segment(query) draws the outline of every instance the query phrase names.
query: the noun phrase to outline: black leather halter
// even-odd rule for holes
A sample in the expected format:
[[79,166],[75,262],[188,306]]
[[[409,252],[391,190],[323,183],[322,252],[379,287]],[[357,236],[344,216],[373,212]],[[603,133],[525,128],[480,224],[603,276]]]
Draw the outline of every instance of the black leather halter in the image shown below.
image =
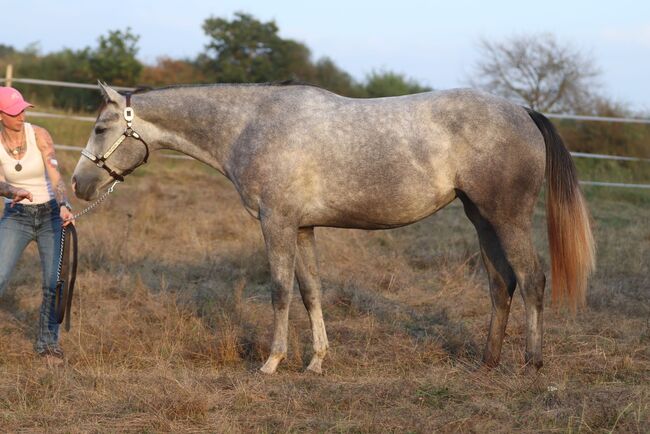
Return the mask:
[[[122,134],[104,154],[98,156],[84,149],[81,151],[82,155],[91,160],[97,166],[107,171],[112,178],[123,183],[125,177],[139,167],[147,162],[149,155],[149,148],[145,140],[132,128],[132,124],[134,117],[134,110],[130,105],[131,93],[125,93],[126,105],[123,114],[127,126],[125,130]],[[146,152],[144,159],[134,167],[123,171],[119,173],[114,170],[107,165],[106,161],[122,143],[127,137],[132,137],[138,140],[145,146]]]

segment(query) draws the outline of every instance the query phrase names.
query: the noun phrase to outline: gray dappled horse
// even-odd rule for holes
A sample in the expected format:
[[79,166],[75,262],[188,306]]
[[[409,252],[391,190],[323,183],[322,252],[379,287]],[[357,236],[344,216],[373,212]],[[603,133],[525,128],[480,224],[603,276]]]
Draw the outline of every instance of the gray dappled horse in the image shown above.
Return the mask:
[[107,86],[101,85],[105,101],[83,155],[74,172],[73,183],[77,197],[87,200],[95,198],[98,190],[145,162],[150,149],[174,149],[216,168],[234,184],[247,211],[261,222],[273,282],[274,334],[270,357],[260,370],[272,374],[287,352],[288,315],[295,273],[312,328],[314,354],[307,369],[318,372],[329,347],[322,314],[314,226],[369,229],[386,229],[411,224],[434,213],[458,197],[478,233],[483,261],[488,273],[492,307],[489,334],[483,360],[489,366],[498,364],[513,292],[518,284],[526,306],[526,362],[537,368],[542,367],[542,315],[545,278],[531,239],[531,217],[545,175],[547,180],[547,212],[554,299],[564,301],[573,308],[584,303],[588,275],[594,267],[594,250],[589,218],[571,157],[551,123],[542,115],[481,91],[462,89],[376,99],[350,99],[313,86],[295,85],[225,85],[177,86],[123,96]]

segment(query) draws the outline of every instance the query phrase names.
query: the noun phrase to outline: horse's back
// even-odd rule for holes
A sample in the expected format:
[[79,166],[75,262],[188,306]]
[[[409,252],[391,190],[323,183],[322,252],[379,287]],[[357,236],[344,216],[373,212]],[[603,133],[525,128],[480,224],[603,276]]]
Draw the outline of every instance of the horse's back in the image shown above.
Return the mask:
[[266,117],[260,120],[260,138],[264,143],[256,153],[265,164],[258,164],[256,175],[265,183],[260,194],[267,196],[267,201],[292,201],[301,211],[303,224],[377,228],[398,226],[414,222],[438,210],[455,198],[457,188],[471,190],[477,186],[492,186],[491,195],[506,171],[518,178],[523,166],[528,174],[543,173],[543,140],[524,109],[505,100],[482,92],[468,89],[433,92],[401,97],[370,99],[345,98],[317,88],[296,88],[270,100],[267,106],[260,110]]

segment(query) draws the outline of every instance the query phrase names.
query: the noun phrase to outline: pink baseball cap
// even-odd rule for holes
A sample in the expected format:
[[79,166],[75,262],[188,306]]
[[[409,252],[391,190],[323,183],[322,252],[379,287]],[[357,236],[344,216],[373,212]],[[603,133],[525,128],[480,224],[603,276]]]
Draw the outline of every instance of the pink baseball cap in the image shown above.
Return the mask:
[[11,87],[5,87],[0,87],[0,112],[3,112],[11,116],[15,116],[19,114],[28,107],[35,107],[25,100],[19,91]]

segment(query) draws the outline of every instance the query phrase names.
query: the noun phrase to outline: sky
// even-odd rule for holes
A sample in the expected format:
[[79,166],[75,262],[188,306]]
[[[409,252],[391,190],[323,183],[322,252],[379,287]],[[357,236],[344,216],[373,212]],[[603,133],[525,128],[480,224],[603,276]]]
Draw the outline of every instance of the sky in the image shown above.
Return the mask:
[[334,0],[320,1],[298,0],[225,0],[197,1],[144,0],[120,1],[21,0],[3,3],[0,43],[21,49],[36,41],[43,53],[69,48],[95,47],[99,36],[111,30],[123,30],[128,27],[139,36],[139,60],[153,65],[158,57],[193,58],[203,50],[208,41],[200,26],[207,17],[233,18],[235,11],[247,12],[262,21],[275,20],[281,37],[300,41],[311,49],[314,60],[326,56],[359,81],[373,71],[391,71],[401,73],[435,89],[442,89],[465,86],[480,56],[479,43],[482,38],[492,42],[523,34],[553,33],[562,44],[570,45],[591,57],[601,72],[599,92],[635,110],[650,113],[650,0],[591,1],[575,0],[513,1],[425,0]]

